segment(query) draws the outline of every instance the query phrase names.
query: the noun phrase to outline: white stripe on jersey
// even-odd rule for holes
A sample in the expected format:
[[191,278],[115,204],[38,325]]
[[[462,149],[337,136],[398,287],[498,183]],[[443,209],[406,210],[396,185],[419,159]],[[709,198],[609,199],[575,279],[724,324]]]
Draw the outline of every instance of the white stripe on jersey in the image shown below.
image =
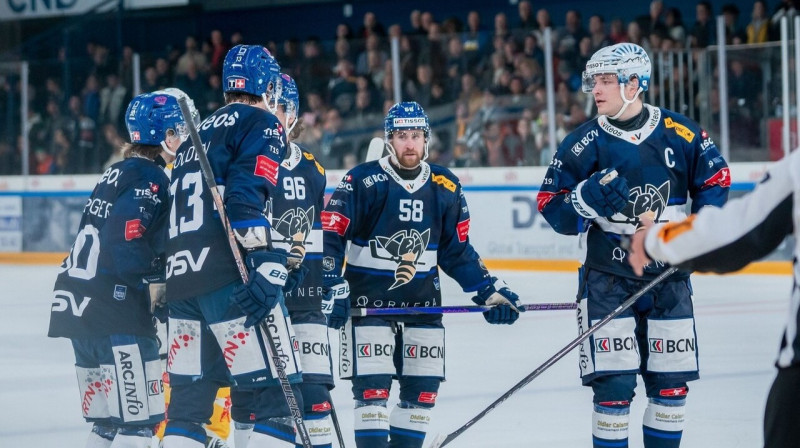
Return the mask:
[[[398,262],[393,260],[373,257],[370,248],[351,242],[347,258],[347,264],[349,265],[394,272],[398,266]],[[437,251],[433,250],[425,250],[420,256],[416,263],[417,272],[426,272],[435,269],[438,262]],[[392,256],[383,247],[377,247],[377,256],[385,258],[389,258]]]

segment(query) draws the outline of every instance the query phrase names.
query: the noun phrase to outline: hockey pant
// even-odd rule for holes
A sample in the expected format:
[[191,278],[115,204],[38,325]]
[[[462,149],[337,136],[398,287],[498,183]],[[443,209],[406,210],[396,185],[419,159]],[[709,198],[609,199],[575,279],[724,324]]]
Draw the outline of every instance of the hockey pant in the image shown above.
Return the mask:
[[161,378],[161,365],[158,355],[158,342],[156,338],[131,335],[113,335],[93,338],[77,338],[71,339],[76,359],[76,368],[83,418],[94,423],[87,445],[101,447],[105,446],[135,448],[148,446],[153,434],[152,427],[164,419],[164,399]]
[[[355,401],[355,440],[358,448],[421,448],[427,432],[441,381],[444,380],[444,329],[440,321],[433,323],[400,323],[376,317],[354,318],[342,328],[341,343],[340,375],[345,379],[351,379],[353,396]],[[397,378],[400,385],[400,403],[389,412],[387,405],[393,378]]]
[[[329,390],[333,387],[332,371],[328,333],[325,317],[320,311],[290,311],[303,369],[303,382],[293,388],[303,411],[305,425],[307,429],[313,446],[325,448],[332,446],[333,430],[330,417],[331,409],[331,399]],[[289,429],[292,423],[290,413],[281,390],[277,388],[270,388],[263,391],[265,395],[259,399],[258,394],[250,390],[233,389],[232,398],[232,416],[235,423],[235,436],[237,444],[244,444],[249,438],[256,421],[264,421],[261,429],[271,428],[265,435],[278,439],[288,440]],[[295,442],[300,444],[299,435]]]
[[[214,292],[191,299],[168,303],[170,308],[167,370],[169,374],[172,393],[168,413],[169,419],[164,434],[164,448],[186,447],[205,442],[206,434],[201,424],[208,422],[213,412],[213,405],[218,389],[232,384],[235,379],[238,388],[258,390],[278,386],[277,374],[272,369],[267,357],[270,352],[267,336],[260,327],[244,327],[245,317],[239,308],[231,302],[230,297],[236,284],[231,284]],[[288,313],[284,307],[276,306],[265,320],[274,340],[290,383],[300,382],[301,372],[298,352],[291,346],[294,335]]]
[[[632,306],[597,331],[579,347],[579,363],[583,384],[592,387],[594,392],[593,437],[595,446],[627,447],[630,402],[633,398],[637,374],[641,374],[645,384],[648,400],[642,426],[645,448],[675,448],[679,446],[684,426],[685,399],[688,392],[687,382],[698,378],[697,350],[690,285],[688,278],[662,282],[644,295]],[[579,332],[585,332],[589,327],[609,314],[627,298],[642,288],[648,282],[625,278],[589,269],[582,269],[581,298],[577,312]]]

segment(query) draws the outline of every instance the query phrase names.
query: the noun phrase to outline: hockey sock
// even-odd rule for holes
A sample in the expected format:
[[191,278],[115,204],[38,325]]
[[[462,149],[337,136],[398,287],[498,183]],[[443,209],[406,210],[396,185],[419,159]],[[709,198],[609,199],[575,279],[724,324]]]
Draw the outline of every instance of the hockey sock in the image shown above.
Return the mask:
[[390,417],[390,447],[395,448],[421,448],[423,444],[430,422],[431,409],[422,407],[403,401],[401,401],[392,411]]
[[150,448],[151,446],[153,436],[153,432],[152,428],[146,427],[139,427],[137,428],[120,428],[117,433],[111,445],[111,448]]
[[619,448],[628,448],[628,441],[629,412],[630,410],[629,404],[621,406],[605,406],[601,404],[595,404],[594,406],[592,431],[594,448],[606,448],[610,447]]
[[255,424],[247,445],[248,448],[294,448],[295,444],[296,434],[292,417],[273,417]]
[[[308,432],[311,443],[316,448],[331,448],[333,440],[333,430],[330,414],[316,414],[312,413],[306,415],[304,418],[304,423]],[[302,446],[298,436],[298,444]]]
[[108,448],[110,447],[116,433],[116,428],[96,423],[93,426],[86,444],[86,448]]
[[354,422],[355,438],[357,448],[388,448],[389,422],[389,416],[385,400],[380,400],[368,402],[358,401],[355,402],[355,418]]
[[247,447],[250,436],[253,430],[254,424],[250,423],[241,423],[234,421],[234,447]]
[[163,441],[163,448],[205,448],[206,437],[206,433],[201,424],[192,422],[169,420],[165,429]]
[[685,399],[680,399],[676,400],[670,399],[649,398],[649,402],[644,414],[643,425],[643,439],[645,448],[679,448],[685,423]]

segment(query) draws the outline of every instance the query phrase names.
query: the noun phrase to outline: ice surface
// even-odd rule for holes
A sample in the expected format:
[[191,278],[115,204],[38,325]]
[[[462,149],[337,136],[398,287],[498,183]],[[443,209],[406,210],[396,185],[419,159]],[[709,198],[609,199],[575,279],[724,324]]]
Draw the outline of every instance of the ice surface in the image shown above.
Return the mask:
[[[782,276],[735,275],[731,276],[694,276],[694,286],[701,379],[690,384],[683,448],[754,447],[762,445],[761,426],[766,395],[775,373],[773,365],[788,308],[791,277]],[[2,291],[0,323],[0,447],[83,447],[90,427],[81,417],[70,341],[46,338],[55,267],[0,265],[0,283]],[[446,434],[461,426],[577,336],[573,311],[526,312],[514,326],[489,326],[479,314],[446,315],[447,381],[442,385],[430,432]],[[533,447],[570,448],[591,446],[591,389],[580,386],[576,354],[572,352],[448,445],[452,447]],[[576,275],[564,273],[496,272],[527,302],[569,302],[575,297]],[[348,382],[340,381],[332,394],[348,446],[352,448],[353,406]],[[640,426],[646,400],[641,383],[631,409],[630,447],[642,447]],[[470,299],[448,278],[443,283],[446,305],[467,304]],[[337,353],[336,334],[332,333],[333,353]],[[391,392],[396,397],[397,385]]]

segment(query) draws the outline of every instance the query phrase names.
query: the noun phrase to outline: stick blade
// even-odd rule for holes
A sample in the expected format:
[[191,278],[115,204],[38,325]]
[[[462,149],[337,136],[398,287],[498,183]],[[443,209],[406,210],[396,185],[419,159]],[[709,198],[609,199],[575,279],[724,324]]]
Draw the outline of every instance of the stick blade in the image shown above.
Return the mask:
[[433,438],[433,440],[431,444],[430,444],[428,448],[439,448],[443,446],[443,445],[446,440],[446,435],[438,434]]
[[384,147],[384,139],[376,137],[370,141],[368,149],[366,156],[366,162],[377,160],[383,155]]

